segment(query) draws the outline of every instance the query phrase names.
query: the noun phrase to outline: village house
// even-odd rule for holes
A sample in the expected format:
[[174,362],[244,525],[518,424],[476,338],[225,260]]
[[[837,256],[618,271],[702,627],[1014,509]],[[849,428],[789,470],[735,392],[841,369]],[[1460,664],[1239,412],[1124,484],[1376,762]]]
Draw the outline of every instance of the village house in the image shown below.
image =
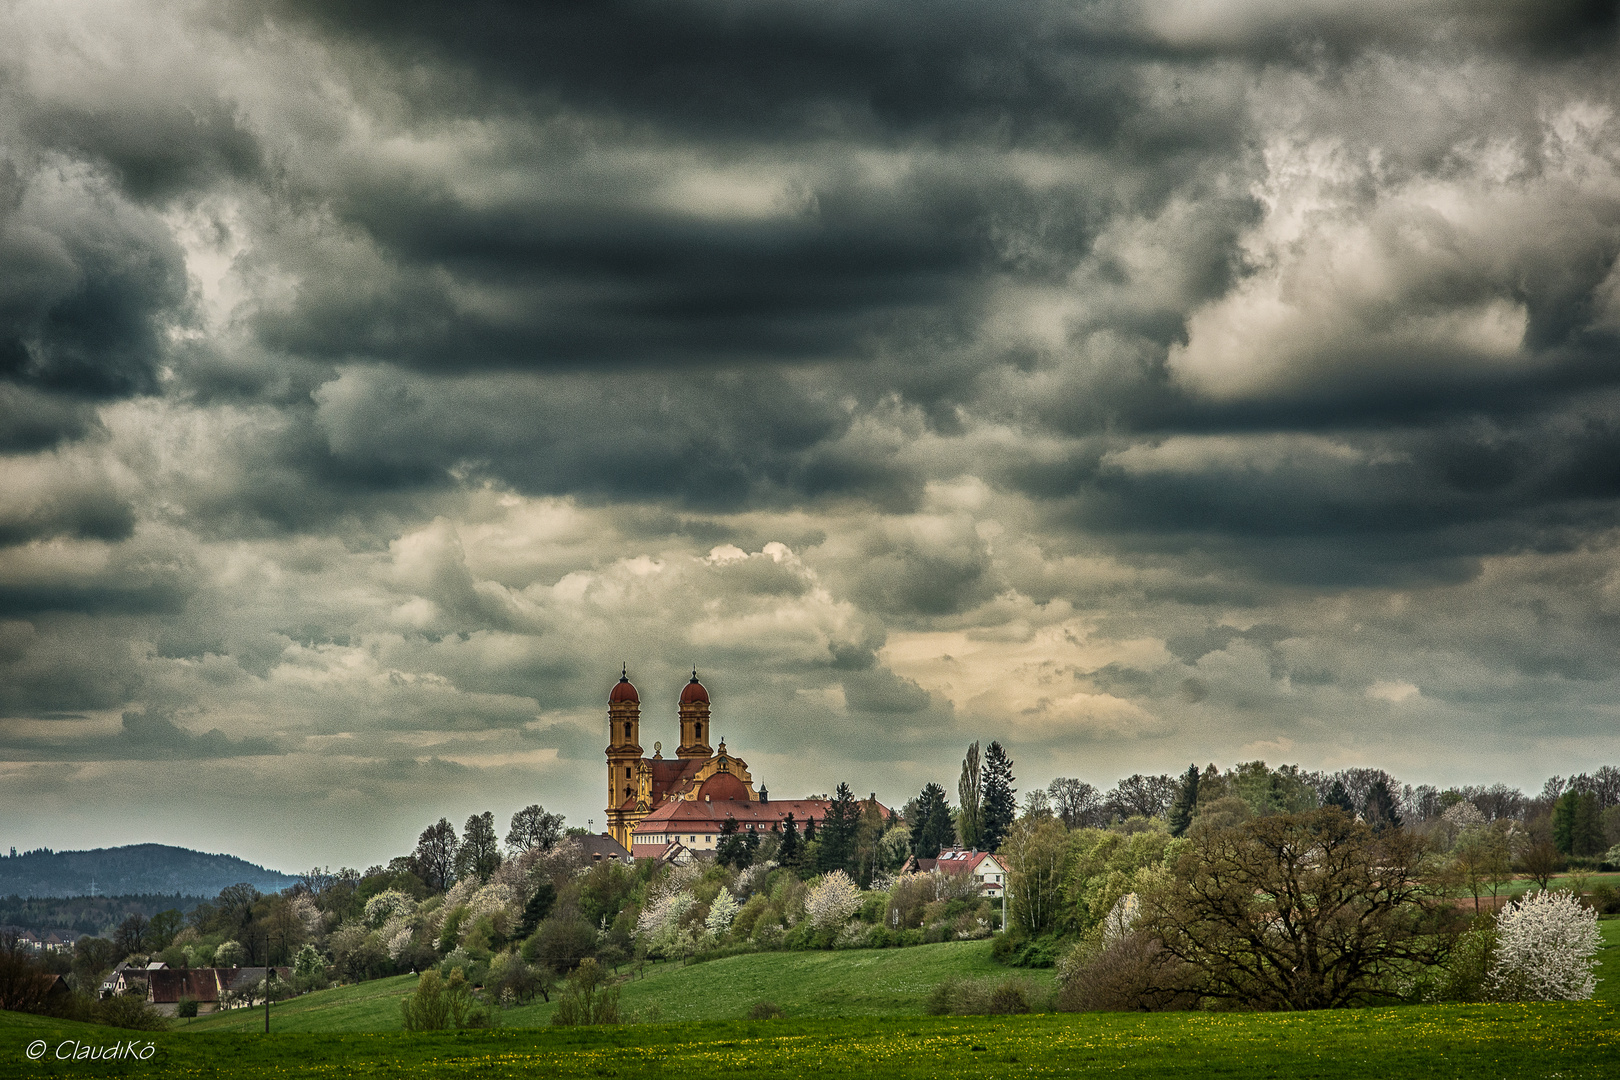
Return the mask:
[[945,873],[971,875],[975,880],[981,895],[989,899],[997,899],[1003,896],[1006,886],[1006,869],[992,853],[956,848],[942,849],[937,859],[913,859],[912,863],[916,871],[925,873],[935,870]]

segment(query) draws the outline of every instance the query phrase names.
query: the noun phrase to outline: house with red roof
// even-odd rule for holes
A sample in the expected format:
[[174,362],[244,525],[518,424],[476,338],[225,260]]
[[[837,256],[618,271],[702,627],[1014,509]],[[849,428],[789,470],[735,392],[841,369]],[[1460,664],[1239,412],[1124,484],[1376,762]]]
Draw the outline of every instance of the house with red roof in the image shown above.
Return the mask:
[[941,849],[938,859],[914,859],[917,871],[924,873],[935,870],[946,873],[971,875],[976,881],[981,895],[992,899],[999,898],[1004,894],[1006,886],[1006,869],[992,853],[956,848]]

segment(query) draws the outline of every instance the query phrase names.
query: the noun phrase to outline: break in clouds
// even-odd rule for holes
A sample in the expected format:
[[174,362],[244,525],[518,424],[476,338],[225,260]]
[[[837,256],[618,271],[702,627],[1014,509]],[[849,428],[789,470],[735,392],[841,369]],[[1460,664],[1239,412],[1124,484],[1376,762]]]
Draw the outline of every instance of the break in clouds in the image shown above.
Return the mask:
[[1000,737],[1027,787],[1263,757],[1322,769],[1374,763],[1412,781],[1538,783],[1620,754],[1620,70],[1613,3],[1129,3],[632,2],[588,4],[52,3],[7,4],[0,23],[0,799],[19,847],[166,840],[286,865],[383,861],[432,819],[541,801],[581,824],[599,814],[603,703],[623,659],[643,692],[650,738],[675,739],[674,698],[691,664],[714,692],[717,730],[782,795],[852,786],[898,804],[930,778],[951,784],[966,741]]

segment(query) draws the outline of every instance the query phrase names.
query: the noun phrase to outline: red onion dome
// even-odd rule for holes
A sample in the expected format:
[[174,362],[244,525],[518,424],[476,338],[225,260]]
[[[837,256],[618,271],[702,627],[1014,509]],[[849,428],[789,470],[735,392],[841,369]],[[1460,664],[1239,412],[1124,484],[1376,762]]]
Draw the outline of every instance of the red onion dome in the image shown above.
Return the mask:
[[610,705],[627,702],[639,704],[639,696],[635,687],[627,678],[627,668],[622,674],[620,679],[611,692],[608,700]]
[[678,703],[682,705],[696,703],[710,704],[710,698],[706,688],[699,682],[695,668],[692,677],[681,693]]

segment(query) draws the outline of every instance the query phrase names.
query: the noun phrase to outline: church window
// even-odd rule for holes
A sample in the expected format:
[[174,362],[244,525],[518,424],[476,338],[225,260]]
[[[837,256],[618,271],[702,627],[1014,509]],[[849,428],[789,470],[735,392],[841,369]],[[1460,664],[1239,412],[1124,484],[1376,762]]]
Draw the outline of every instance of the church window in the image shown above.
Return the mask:
[[631,768],[627,766],[625,769],[625,775],[627,778],[631,776],[631,772],[632,772]]
[[694,740],[701,743],[702,737],[702,727],[701,723],[696,723],[694,726]]
[[624,738],[628,741],[631,737],[631,724],[628,722],[624,722]]

